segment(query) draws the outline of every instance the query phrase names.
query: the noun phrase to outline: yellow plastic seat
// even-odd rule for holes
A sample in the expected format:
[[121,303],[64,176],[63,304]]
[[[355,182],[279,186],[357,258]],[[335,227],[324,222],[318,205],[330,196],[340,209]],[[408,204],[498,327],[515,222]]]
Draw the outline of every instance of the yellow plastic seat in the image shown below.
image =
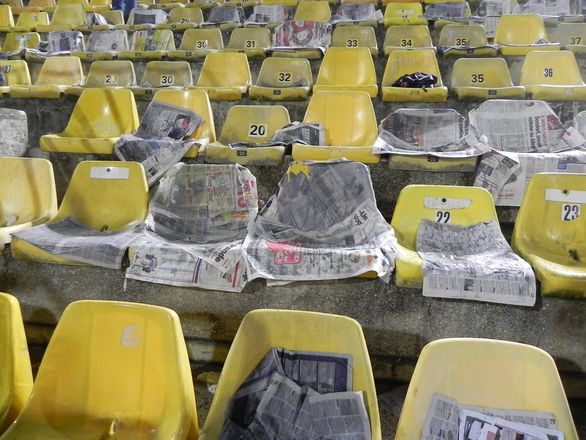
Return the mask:
[[124,26],[124,18],[123,14],[121,10],[103,10],[98,13],[103,16],[110,24],[91,24],[81,25],[77,27],[77,30],[84,32],[105,31],[115,29],[117,26],[120,27]]
[[34,85],[26,86],[11,86],[10,91],[10,96],[14,98],[45,98],[52,99],[59,98],[64,92],[66,88],[73,86],[81,85],[84,79],[82,66],[79,58],[71,56],[47,57],[42,67],[37,80]]
[[[126,24],[116,25],[114,29],[126,30],[128,31],[151,30],[156,28],[160,25],[164,24],[167,18],[167,14],[163,11],[155,11],[157,10],[150,11],[144,8],[133,8],[127,20]],[[147,18],[142,18],[146,16]]]
[[190,64],[185,61],[150,61],[146,66],[142,78],[138,87],[133,87],[132,90],[137,99],[150,99],[154,93],[159,88],[168,88],[179,89],[189,87],[193,85],[192,74]]
[[175,46],[173,32],[170,30],[154,30],[142,30],[134,32],[130,50],[125,50],[119,51],[118,59],[143,60],[160,60],[166,56],[169,51],[175,51]]
[[299,58],[286,58],[272,57],[264,60],[261,67],[256,83],[250,87],[249,95],[251,99],[266,101],[295,101],[307,99],[312,86],[313,80],[310,63],[307,59]]
[[441,29],[438,45],[444,56],[496,56],[497,52],[497,48],[493,46],[489,46],[484,27],[481,25],[472,25],[448,24]]
[[49,25],[37,25],[37,31],[42,33],[47,32],[51,32],[63,30],[73,30],[77,28],[77,26],[82,26],[86,24],[86,13],[83,4],[65,4],[56,6]]
[[[188,108],[202,118],[204,122],[190,137],[192,140],[206,139],[211,143],[216,142],[216,135],[213,115],[212,110],[208,96],[206,92],[202,90],[192,90],[161,90],[157,91],[153,99],[162,102],[181,107]],[[199,151],[199,146],[193,146],[183,157],[196,157]]]
[[49,17],[47,12],[24,12],[19,15],[14,28],[13,27],[13,31],[18,32],[25,32],[36,31],[38,25],[49,25]]
[[337,26],[332,33],[331,47],[351,48],[364,47],[369,49],[373,57],[378,56],[378,46],[375,33],[374,28],[370,26],[351,25],[349,26]]
[[110,0],[91,0],[89,1],[89,5],[90,6],[86,7],[86,11],[90,12],[94,12],[102,14],[102,15],[107,12],[111,12],[112,5],[112,1]]
[[55,0],[30,0],[27,5],[20,8],[16,8],[12,7],[13,13],[32,12],[40,12],[45,11],[49,12],[54,10],[56,6]]
[[203,10],[207,10],[219,5],[219,4],[224,3],[220,0],[192,0],[191,2],[186,4],[185,7],[195,7],[200,8]]
[[[383,101],[398,102],[443,102],[447,100],[448,90],[443,84],[435,53],[432,49],[416,49],[412,50],[396,49],[391,52],[388,58],[385,69],[382,82],[382,91]],[[420,72],[433,75],[437,77],[437,82],[434,87],[425,89],[421,88],[409,88],[392,86],[396,81],[404,75],[416,73]]]
[[205,57],[211,53],[223,51],[224,45],[221,31],[218,29],[209,28],[207,29],[189,29],[185,31],[179,49],[175,50],[169,51],[167,55],[169,59],[194,61]]
[[246,55],[241,53],[213,53],[206,56],[196,87],[206,90],[211,100],[240,100],[247,91],[251,83],[251,76],[248,61]]
[[243,147],[230,148],[229,144],[236,142],[253,143],[261,144],[269,142],[275,131],[290,123],[289,113],[285,107],[274,105],[270,106],[262,105],[236,105],[229,109],[217,143],[207,145],[205,151],[205,161],[209,163],[238,163],[243,165],[252,164],[275,165],[281,162],[284,154],[285,148],[281,146],[255,147],[251,148]]
[[374,65],[370,51],[366,48],[329,48],[326,52],[321,64],[316,82],[313,88],[314,92],[325,91],[363,91],[369,94],[370,98],[375,98],[378,93],[377,79]]
[[[3,157],[0,161],[0,200],[2,200],[0,208],[0,246],[10,242],[10,234],[27,229],[31,227],[45,223],[53,218],[57,212],[57,199],[52,165],[48,160],[35,158]],[[0,415],[4,413],[0,403]],[[0,396],[4,388],[0,385]],[[2,421],[0,416],[0,428],[2,425]],[[1,397],[0,402],[4,402]]]
[[580,69],[572,52],[565,50],[553,53],[546,51],[532,51],[526,55],[521,71],[520,85],[524,86],[527,94],[533,99],[542,100],[586,100],[586,87],[581,76]]
[[[434,28],[439,30],[448,25],[453,24],[461,24],[463,21],[458,20],[472,15],[470,7],[467,1],[460,0],[452,1],[432,1],[431,4],[427,4],[425,10],[425,14],[433,23]],[[443,18],[437,18],[431,19],[431,17],[437,17],[439,12],[439,15],[446,15],[449,17]],[[435,5],[433,4],[444,3],[448,7],[447,11],[443,5]],[[458,9],[453,9],[455,5]]]
[[427,20],[421,17],[423,14],[423,9],[421,3],[388,3],[385,9],[384,20],[384,24],[386,27],[396,25],[427,25]]
[[128,88],[136,86],[136,76],[134,66],[131,61],[123,60],[111,60],[107,61],[95,61],[91,64],[86,81],[82,87],[72,87],[65,90],[65,94],[70,95],[80,95],[85,90],[89,88]]
[[384,54],[388,56],[393,50],[400,49],[413,49],[428,48],[435,51],[429,30],[429,28],[425,25],[398,25],[389,27],[386,32],[384,42]]
[[543,173],[532,177],[527,187],[515,224],[512,241],[512,247],[520,256],[531,264],[540,283],[542,295],[586,298],[586,264],[582,256],[586,254],[586,218],[584,214],[586,207],[586,174],[565,174]]
[[274,5],[290,7],[296,7],[299,2],[299,0],[261,0],[260,3],[261,5],[265,5],[269,6]]
[[245,54],[250,58],[263,58],[266,56],[266,52],[271,46],[271,36],[270,32],[267,28],[259,27],[248,27],[244,28],[236,28],[231,33],[228,46],[225,52],[241,52]]
[[[85,161],[78,164],[72,176],[67,190],[57,214],[48,224],[58,223],[69,217],[81,224],[92,229],[100,231],[122,231],[144,222],[148,209],[148,188],[143,167],[137,162],[103,161]],[[20,238],[13,237],[11,247],[13,257],[17,259],[58,264],[73,265],[88,265],[83,263],[52,254]]]
[[19,51],[23,49],[38,49],[40,44],[41,40],[40,34],[33,32],[26,32],[20,33],[12,32],[7,34],[2,45],[2,51],[5,52]]
[[366,92],[346,91],[324,91],[315,92],[309,102],[304,118],[304,122],[320,124],[324,127],[326,146],[313,146],[298,144],[293,144],[293,160],[326,160],[345,157],[350,160],[366,163],[378,163],[381,156],[372,154],[372,147],[378,135],[378,130],[376,117],[370,96]]
[[272,347],[283,347],[290,350],[332,352],[352,355],[353,362],[352,371],[353,391],[362,391],[371,427],[371,439],[382,440],[376,391],[367,347],[360,324],[352,318],[342,316],[311,312],[282,310],[255,310],[246,314],[239,328],[232,344],[222,371],[207,419],[201,433],[200,440],[214,440],[218,438],[222,429],[228,404],[239,387]]
[[[221,5],[213,8],[208,15],[206,20],[203,24],[204,27],[211,27],[220,29],[222,31],[230,31],[241,26],[245,19],[245,14],[242,6],[236,6],[226,3],[222,3]],[[228,18],[231,13],[232,17]]]
[[577,440],[578,438],[564,391],[554,360],[544,351],[536,347],[513,342],[483,339],[460,338],[438,340],[427,344],[420,353],[407,393],[400,416],[395,437],[396,440],[409,440],[421,437],[425,420],[434,392],[456,399],[460,404],[469,406],[551,412],[556,416],[558,429],[564,432],[566,440]]
[[193,440],[199,437],[193,385],[188,355],[179,318],[175,312],[166,308],[144,304],[103,301],[76,301],[65,309],[53,334],[42,361],[33,389],[32,397],[15,423],[5,435],[5,439],[37,439],[70,440],[112,438],[123,440],[160,440],[164,439]]
[[18,300],[13,296],[0,292],[0,416],[0,435],[14,421],[25,405],[30,395],[33,385],[33,379],[27,343],[22,316]]
[[329,22],[331,17],[331,10],[328,1],[322,0],[300,0],[295,11],[294,20],[297,21],[306,21]]
[[39,139],[42,151],[57,152],[101,154],[112,154],[115,143],[122,134],[129,134],[137,130],[139,122],[134,96],[130,90],[122,89],[88,89],[83,91],[75,106],[67,127],[61,133],[44,135]]
[[0,87],[0,94],[8,94],[12,86],[31,86],[31,80],[28,65],[25,60],[0,60],[0,74],[4,81],[4,85]]
[[571,51],[577,55],[581,55],[586,54],[586,23],[560,23],[556,28],[554,32],[554,41],[559,42],[563,48]]
[[193,8],[178,7],[171,9],[168,18],[168,22],[163,24],[157,25],[158,29],[169,29],[173,31],[184,31],[188,29],[197,28],[203,23],[204,19],[202,11],[200,8]]
[[175,8],[183,8],[188,2],[188,0],[157,0],[156,2],[149,5],[149,9],[162,9],[167,11],[171,10]]
[[15,25],[13,16],[12,11],[10,6],[3,3],[0,7],[0,32],[8,32],[13,29]]
[[461,58],[456,60],[453,66],[451,81],[451,89],[456,93],[458,100],[475,100],[498,99],[523,98],[525,93],[525,88],[521,86],[515,86],[512,82],[506,61],[502,58]]
[[[398,286],[405,287],[421,288],[423,281],[422,261],[416,249],[417,231],[422,220],[443,221],[452,224],[466,226],[482,222],[491,221],[499,222],[497,216],[493,201],[489,192],[483,188],[475,187],[432,185],[408,185],[401,190],[393,215],[391,223],[398,241],[398,253],[395,263],[395,281]],[[454,205],[459,206],[464,205],[469,200],[469,206],[462,208],[453,208]]]
[[534,50],[547,50],[551,51],[560,49],[560,43],[549,43],[542,18],[536,14],[526,14],[522,15],[503,15],[499,20],[494,39],[494,43],[500,46],[499,50],[503,55],[510,56],[523,56]]
[[129,48],[128,39],[126,31],[120,30],[107,30],[103,31],[95,31],[90,34],[87,41],[87,46],[85,51],[72,51],[70,55],[79,57],[82,62],[91,62],[98,60],[109,60],[116,59],[120,51],[128,50]]

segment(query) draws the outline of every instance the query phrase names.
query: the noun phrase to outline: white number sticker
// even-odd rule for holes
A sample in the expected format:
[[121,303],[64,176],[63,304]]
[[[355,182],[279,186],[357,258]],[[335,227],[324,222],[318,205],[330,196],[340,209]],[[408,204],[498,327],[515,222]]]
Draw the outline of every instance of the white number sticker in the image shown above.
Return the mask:
[[204,49],[208,48],[208,40],[199,40],[197,41],[196,42],[195,47],[198,49]]
[[561,219],[563,222],[567,222],[572,221],[580,217],[581,208],[580,204],[562,204]]
[[106,74],[104,80],[104,84],[110,84],[108,85],[117,84],[118,82],[118,76],[113,74]]
[[252,123],[249,127],[248,136],[251,137],[262,137],[266,136],[267,132],[267,126],[266,124],[262,124]]
[[448,211],[436,211],[435,215],[435,219],[437,223],[446,223],[444,224],[450,223],[451,217],[451,213]]
[[166,86],[173,85],[174,83],[174,75],[161,75],[160,80],[160,85],[162,86]]
[[292,81],[292,74],[289,72],[279,72],[278,75],[278,81],[281,82],[287,82],[287,83]]

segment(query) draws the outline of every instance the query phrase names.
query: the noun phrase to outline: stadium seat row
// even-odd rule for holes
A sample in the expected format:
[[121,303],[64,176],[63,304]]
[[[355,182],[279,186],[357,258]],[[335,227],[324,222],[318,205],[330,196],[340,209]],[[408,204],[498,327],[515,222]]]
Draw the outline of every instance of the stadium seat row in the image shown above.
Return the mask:
[[[55,255],[11,234],[45,222],[56,223],[70,217],[85,226],[98,231],[121,231],[143,222],[148,212],[148,188],[142,166],[134,162],[87,161],[78,164],[58,212],[56,207],[55,186],[51,163],[43,159],[0,158],[2,196],[4,215],[17,218],[9,227],[0,228],[0,241],[10,243],[12,255],[18,259],[49,263],[77,265],[84,264]],[[530,181],[515,224],[512,241],[512,248],[533,266],[543,295],[584,297],[586,289],[586,266],[580,258],[584,253],[586,217],[580,215],[581,207],[585,202],[586,175],[545,173],[535,175]],[[423,185],[410,185],[402,188],[391,222],[398,240],[399,250],[396,262],[396,285],[420,288],[423,282],[423,263],[416,249],[417,232],[421,221],[428,220],[465,226],[492,221],[499,222],[490,192],[478,187]],[[126,178],[93,178],[98,169],[125,169]],[[428,206],[425,201],[430,199],[443,201],[443,205]],[[232,117],[246,116],[246,112],[236,109]],[[449,204],[455,200],[467,200],[467,205]],[[232,129],[242,131],[237,122]]]
[[[346,354],[352,357],[352,390],[362,392],[370,423],[371,439],[382,440],[382,435],[376,390],[368,349],[360,323],[349,317],[312,312],[280,310],[254,310],[244,316],[228,353],[203,430],[199,432],[194,388],[188,354],[179,317],[173,310],[145,304],[102,301],[76,301],[65,309],[51,338],[34,383],[20,308],[16,297],[0,292],[0,316],[4,318],[0,327],[0,347],[5,355],[0,359],[0,371],[6,379],[0,383],[0,428],[1,440],[20,440],[24,438],[88,438],[214,440],[220,438],[229,402],[250,373],[273,347],[282,347],[288,350]],[[420,438],[433,395],[439,393],[465,404],[484,407],[552,412],[566,440],[578,440],[577,434],[557,368],[551,356],[541,349],[518,343],[494,340],[457,338],[437,340],[426,345],[421,352],[403,405],[395,439],[404,440]]]

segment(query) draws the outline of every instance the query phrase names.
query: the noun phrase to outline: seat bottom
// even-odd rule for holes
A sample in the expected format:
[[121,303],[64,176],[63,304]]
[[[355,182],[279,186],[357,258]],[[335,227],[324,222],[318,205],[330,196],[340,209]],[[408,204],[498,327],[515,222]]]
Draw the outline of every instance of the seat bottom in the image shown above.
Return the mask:
[[311,146],[297,143],[293,145],[292,156],[294,160],[308,160],[323,161],[344,158],[368,164],[374,164],[380,162],[380,156],[372,153],[372,146]]

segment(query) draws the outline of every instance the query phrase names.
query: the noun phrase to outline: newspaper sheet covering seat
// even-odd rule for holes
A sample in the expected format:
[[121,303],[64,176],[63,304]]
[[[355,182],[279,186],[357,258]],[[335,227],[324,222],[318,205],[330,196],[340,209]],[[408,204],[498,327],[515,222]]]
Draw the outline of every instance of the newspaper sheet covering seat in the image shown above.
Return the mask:
[[251,75],[248,60],[246,55],[242,53],[211,53],[206,56],[196,86],[198,88],[206,91],[211,100],[240,100],[247,91],[251,83]]
[[278,26],[282,23],[293,19],[295,11],[294,7],[279,5],[255,5],[251,14],[246,19],[243,24],[245,27],[250,26],[265,26],[270,29]]
[[478,167],[474,184],[489,189],[497,205],[506,206],[520,206],[529,179],[535,174],[541,172],[559,172],[582,173],[586,172],[586,153],[584,149],[585,139],[575,127],[564,128],[558,117],[545,101],[490,100],[483,103],[476,109],[469,112],[469,121],[481,136],[485,136],[492,152],[484,155]]
[[421,17],[423,14],[423,9],[421,3],[390,3],[385,7],[384,22],[385,27],[397,25],[427,25],[427,20]]
[[130,31],[135,31],[153,29],[157,27],[157,26],[166,22],[168,14],[164,11],[159,9],[154,9],[134,8],[131,12],[126,24],[116,25],[114,29],[118,29]]
[[169,11],[175,8],[183,8],[190,2],[187,0],[158,0],[148,5],[149,9],[161,9],[167,11]]
[[250,269],[249,278],[265,278],[271,280],[292,281],[342,279],[373,272],[387,283],[393,270],[396,253],[396,242],[392,228],[385,222],[377,207],[369,171],[367,165],[344,160],[322,162],[297,161],[292,163],[279,185],[279,191],[270,200],[250,227],[244,246]]
[[3,157],[0,160],[0,198],[2,202],[0,212],[0,246],[10,242],[10,234],[19,231],[42,224],[52,219],[57,214],[57,199],[52,165],[48,160],[35,158]]
[[14,234],[11,247],[13,256],[18,259],[68,265],[92,265],[119,270],[129,244],[136,239],[143,228],[143,222],[147,214],[148,188],[142,165],[134,163],[99,161],[84,161],[77,166],[56,217],[48,223]]
[[127,278],[157,283],[238,292],[242,290],[249,279],[242,249],[243,242],[249,221],[256,215],[258,208],[255,177],[245,168],[238,165],[210,165],[177,163],[162,178],[159,186],[150,203],[147,222],[148,230],[130,248],[130,265],[126,273]]
[[76,51],[72,52],[72,56],[77,56],[83,61],[88,62],[92,62],[96,60],[110,60],[115,59],[120,51],[129,50],[127,31],[123,30],[106,30],[104,31],[95,31],[90,34],[88,38],[86,51]]
[[[0,292],[0,363],[3,367],[0,371],[0,434],[5,431],[21,412],[30,396],[33,384],[33,378],[23,319],[19,303],[16,297]],[[0,240],[0,251],[4,245]]]
[[435,51],[436,49],[433,44],[429,29],[426,25],[396,25],[388,28],[385,35],[384,44],[384,54],[388,56],[394,49],[410,49],[429,48]]
[[379,51],[375,32],[373,27],[369,26],[355,25],[349,25],[345,26],[336,26],[332,34],[331,47],[343,47],[347,48],[360,47],[365,47],[369,49],[373,57],[377,56]]
[[25,59],[28,61],[37,62],[44,62],[47,58],[55,56],[66,56],[71,55],[75,52],[80,52],[85,51],[85,41],[82,33],[78,31],[58,31],[48,33],[45,41],[41,41],[37,49],[28,49],[24,50]]
[[175,46],[173,34],[172,30],[142,30],[134,32],[130,50],[124,50],[119,52],[118,58],[123,59],[138,60],[142,59],[147,60],[160,60],[170,51],[175,50]]
[[497,52],[497,46],[489,45],[483,25],[477,24],[448,24],[441,29],[438,45],[439,51],[445,56],[465,56],[480,57],[485,56],[489,57],[496,56]]
[[250,87],[249,94],[251,99],[266,101],[298,101],[307,99],[313,83],[313,78],[310,64],[307,59],[297,58],[270,57],[265,59],[262,64],[260,70],[256,83]]
[[167,52],[167,58],[175,60],[183,60],[192,61],[204,58],[210,53],[221,52],[224,48],[223,38],[220,29],[210,28],[208,29],[189,29],[184,32],[180,46],[178,50],[171,50]]
[[50,21],[47,12],[24,12],[19,15],[15,25],[12,31],[17,32],[29,32],[37,30],[37,25],[49,25]]
[[244,9],[239,6],[215,6],[210,12],[206,20],[201,26],[216,27],[224,31],[233,29],[239,27],[241,27],[245,19]]
[[12,86],[31,86],[31,80],[28,65],[25,60],[0,60],[0,94],[8,94]]
[[529,0],[516,5],[513,9],[512,14],[537,14],[544,18],[547,17],[558,18],[572,15],[571,2],[562,0],[552,1],[547,2],[542,0]]
[[586,218],[583,213],[586,205],[586,174],[575,174],[544,173],[534,175],[529,182],[515,225],[512,242],[513,249],[532,265],[541,284],[541,295],[567,297],[586,298],[586,263],[584,259],[586,252]]
[[146,66],[142,77],[139,86],[132,87],[131,89],[134,94],[136,99],[151,99],[158,88],[184,89],[193,85],[192,71],[190,65],[187,61],[149,61]]
[[373,154],[392,154],[389,158],[389,166],[393,169],[449,171],[455,170],[475,171],[477,157],[490,151],[489,147],[479,139],[475,129],[469,125],[468,120],[453,109],[407,108],[400,108],[381,121],[378,138],[373,147]]
[[107,61],[94,61],[91,65],[85,82],[82,87],[70,87],[65,90],[65,95],[80,95],[85,89],[92,88],[128,88],[136,86],[136,77],[133,62],[125,60],[111,60]]
[[560,43],[563,49],[569,50],[578,55],[582,55],[586,54],[586,23],[560,23],[553,32],[553,40]]
[[548,40],[543,20],[539,15],[533,14],[528,14],[524,15],[504,15],[499,19],[494,38],[494,43],[498,45],[501,53],[506,56],[522,56],[526,55],[533,50],[543,50],[554,51],[560,49],[560,43],[550,43]]
[[467,23],[471,13],[470,7],[467,1],[448,1],[446,2],[443,1],[439,2],[434,2],[426,6],[425,13],[422,17],[433,22],[435,28],[440,28],[448,24],[461,23]]
[[121,10],[103,10],[98,13],[105,19],[106,23],[102,23],[97,21],[88,23],[84,25],[77,26],[77,30],[84,32],[89,32],[111,30],[115,29],[116,26],[120,25],[124,25],[124,18],[123,14]]
[[523,98],[525,94],[525,88],[522,86],[515,86],[512,81],[506,61],[502,58],[461,58],[456,60],[453,66],[451,82],[450,88],[455,92],[458,100],[475,100],[498,99]]
[[[236,392],[267,353],[274,347],[283,347],[288,351],[296,351],[299,359],[306,352],[338,353],[337,362],[342,363],[344,358],[351,358],[351,372],[352,392],[362,392],[369,416],[371,437],[374,440],[382,439],[376,392],[368,351],[360,323],[348,317],[312,312],[284,310],[255,310],[246,314],[231,345],[206,422],[201,434],[201,440],[218,439],[226,419],[226,413]],[[319,368],[320,373],[330,374],[331,368]],[[309,436],[297,436],[297,439],[314,438]],[[285,365],[296,365],[292,359]],[[336,434],[325,438],[338,438]],[[340,373],[344,369],[340,364]],[[282,435],[291,435],[285,431]]]
[[236,28],[231,33],[228,45],[226,49],[227,52],[241,52],[246,54],[250,58],[264,58],[271,45],[271,36],[270,32],[267,28],[259,27],[249,27],[247,28]]
[[205,151],[205,161],[209,163],[238,163],[242,165],[255,164],[277,165],[282,161],[285,150],[283,145],[270,145],[270,141],[276,131],[290,123],[289,113],[285,107],[276,105],[235,105],[228,110],[218,141],[207,145]]
[[157,25],[158,29],[169,29],[175,31],[182,31],[199,27],[203,23],[204,19],[202,11],[200,8],[188,8],[180,7],[172,9],[171,10],[168,17],[168,21],[169,22]]
[[[558,429],[563,432],[565,440],[577,440],[578,438],[562,384],[553,358],[542,349],[519,343],[486,339],[455,338],[434,341],[426,345],[420,353],[407,393],[397,428],[396,438],[402,440],[426,438],[424,430],[426,415],[435,395],[440,394],[450,397],[466,408],[473,406],[480,411],[487,410],[510,416],[516,419],[534,415],[537,410],[549,423],[546,416],[552,412]],[[441,440],[458,437],[451,428],[447,416],[451,406],[438,403],[435,434]],[[555,439],[560,437],[544,437]]]
[[335,14],[331,18],[330,22],[335,25],[342,26],[357,24],[364,26],[372,26],[376,27],[379,23],[383,23],[383,13],[372,4],[342,4],[338,6]]
[[73,30],[78,26],[86,24],[86,13],[82,4],[66,4],[62,5],[58,5],[53,14],[49,25],[37,25],[37,32],[50,32],[66,30]]
[[2,47],[2,52],[0,55],[1,58],[21,59],[26,52],[27,49],[38,50],[41,42],[40,34],[35,32],[11,32],[6,35]]
[[283,23],[274,30],[272,48],[273,56],[286,57],[295,57],[311,59],[320,59],[330,45],[331,41],[332,25],[328,23],[313,21],[288,21]]

